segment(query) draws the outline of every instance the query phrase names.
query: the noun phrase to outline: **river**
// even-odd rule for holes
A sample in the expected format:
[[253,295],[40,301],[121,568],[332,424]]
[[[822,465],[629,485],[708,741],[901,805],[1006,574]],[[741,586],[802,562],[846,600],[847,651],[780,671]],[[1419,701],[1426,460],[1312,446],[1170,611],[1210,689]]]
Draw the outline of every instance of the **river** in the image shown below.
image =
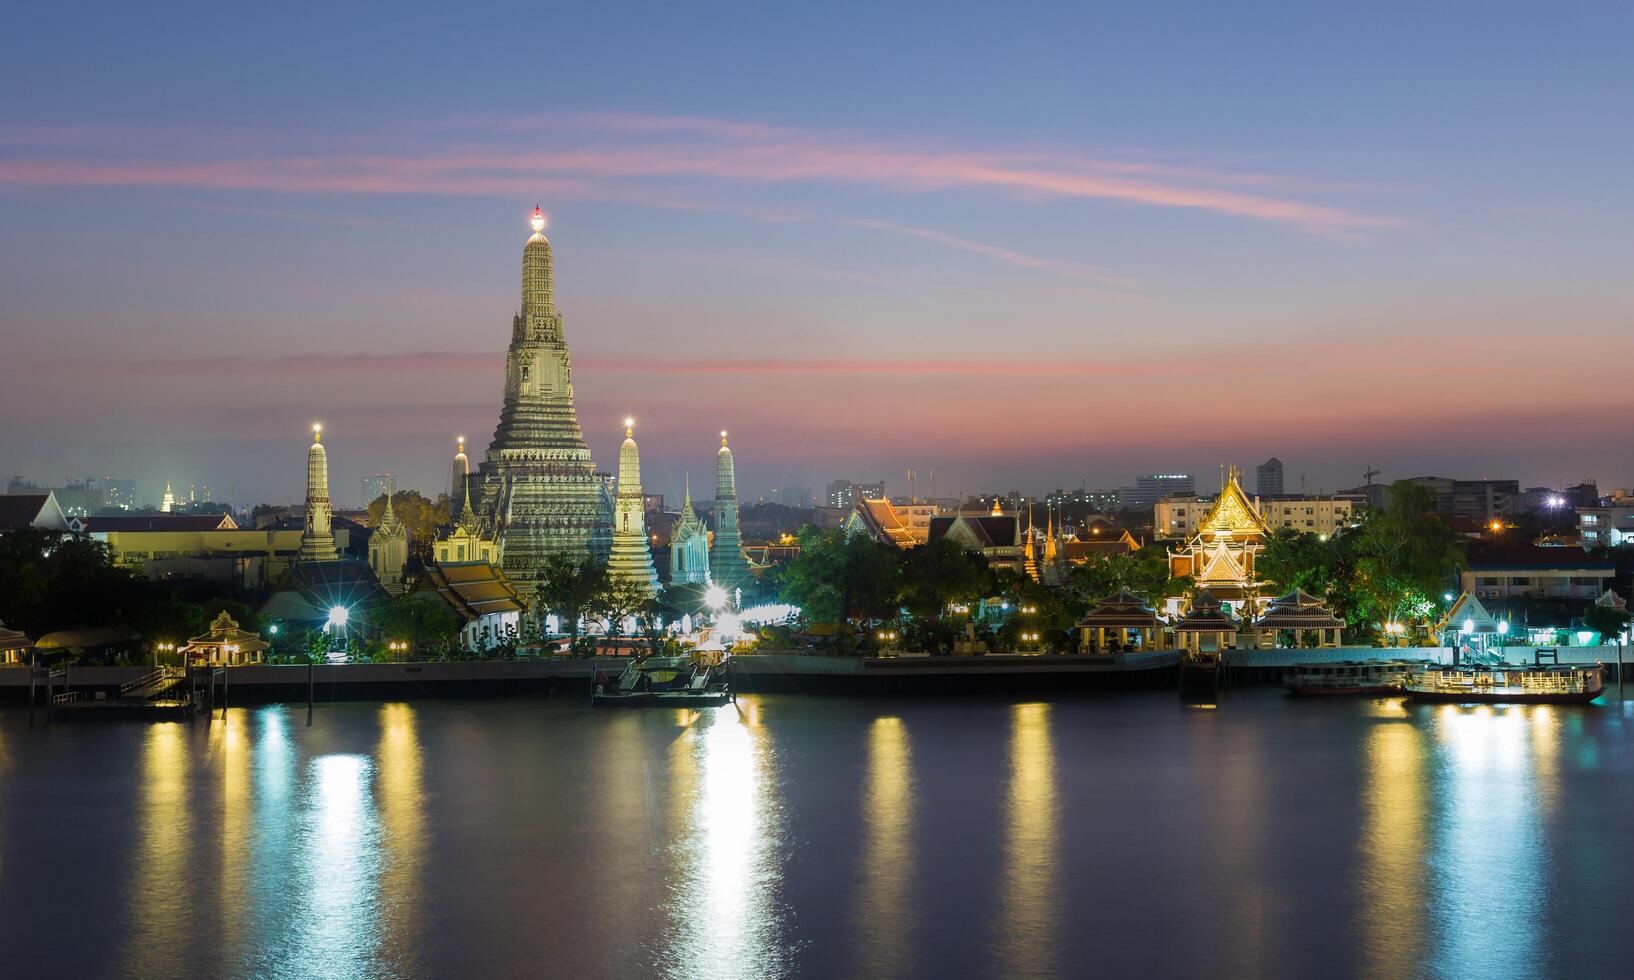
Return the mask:
[[12,976],[277,977],[669,976],[683,978],[1057,976],[1476,977],[1629,976],[1628,883],[1634,880],[1634,701],[1573,708],[1404,707],[1398,700],[1302,701],[1248,689],[1205,707],[1153,692],[1044,701],[758,697],[710,711],[598,710],[566,698],[319,705],[309,727],[305,705],[239,708],[197,723],[47,722],[13,706],[0,713],[0,971]]

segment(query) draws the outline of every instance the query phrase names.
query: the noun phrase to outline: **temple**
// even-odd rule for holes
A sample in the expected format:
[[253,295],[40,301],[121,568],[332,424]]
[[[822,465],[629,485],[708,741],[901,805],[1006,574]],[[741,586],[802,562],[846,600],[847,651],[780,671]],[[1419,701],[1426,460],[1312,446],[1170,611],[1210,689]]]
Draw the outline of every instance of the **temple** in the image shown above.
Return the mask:
[[727,443],[727,433],[723,431],[717,457],[717,483],[714,512],[716,527],[709,562],[711,580],[729,593],[751,584],[751,574],[742,550],[735,485],[735,467],[733,455]]
[[709,534],[706,526],[695,512],[690,493],[690,482],[688,477],[686,484],[683,503],[679,519],[673,527],[670,548],[670,585],[697,585],[706,581],[709,570]]
[[559,311],[555,308],[551,245],[543,233],[546,221],[542,211],[536,207],[531,219],[534,232],[524,246],[521,309],[515,317],[507,359],[503,406],[496,431],[474,482],[481,484],[475,506],[484,529],[496,541],[501,569],[520,587],[533,581],[547,556],[558,553],[605,560],[611,548],[612,504],[593,462],[575,414],[570,359]]
[[[1257,614],[1263,584],[1256,575],[1255,562],[1268,530],[1258,510],[1241,489],[1238,469],[1231,467],[1226,473],[1221,492],[1195,532],[1180,549],[1169,551],[1170,576],[1191,577],[1198,591],[1205,591],[1224,608],[1227,615],[1244,615],[1250,618]],[[1169,599],[1169,614],[1178,614],[1186,610],[1182,599]]]
[[384,589],[394,597],[403,594],[407,586],[405,575],[409,554],[409,537],[406,527],[397,517],[392,506],[391,495],[388,491],[385,497],[381,518],[370,534],[368,549],[368,562]]
[[625,419],[626,438],[621,446],[615,506],[614,527],[608,570],[613,580],[637,585],[653,595],[658,591],[658,579],[650,552],[645,525],[645,502],[640,475],[639,450],[633,436],[634,419]]
[[306,500],[304,514],[304,524],[298,560],[305,562],[334,561],[339,558],[332,529],[332,508],[329,493],[326,449],[321,444],[322,424],[313,424],[313,439],[308,455]]

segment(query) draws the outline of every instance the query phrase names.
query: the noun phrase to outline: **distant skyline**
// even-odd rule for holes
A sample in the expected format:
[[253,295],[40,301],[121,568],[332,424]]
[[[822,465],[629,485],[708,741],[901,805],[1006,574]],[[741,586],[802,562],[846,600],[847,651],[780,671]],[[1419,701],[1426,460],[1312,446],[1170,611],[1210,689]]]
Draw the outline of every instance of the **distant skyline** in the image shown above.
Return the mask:
[[240,502],[300,500],[307,426],[324,420],[333,491],[344,504],[366,474],[390,470],[405,489],[443,490],[457,433],[479,459],[496,421],[528,210],[546,208],[581,422],[600,468],[613,468],[624,415],[637,416],[646,488],[678,497],[687,471],[700,498],[712,493],[715,432],[730,429],[744,497],[846,477],[903,491],[908,467],[943,493],[1119,487],[1143,472],[1186,470],[1212,488],[1221,464],[1283,459],[1289,491],[1427,475],[1634,487],[1627,366],[1634,355],[1634,133],[1626,124],[1634,9],[1624,5],[1223,9],[1031,12],[945,4],[907,7],[412,10],[165,8],[168,16],[117,5],[19,10],[0,44],[0,146],[1,475],[134,477],[153,498],[166,480],[235,488]]

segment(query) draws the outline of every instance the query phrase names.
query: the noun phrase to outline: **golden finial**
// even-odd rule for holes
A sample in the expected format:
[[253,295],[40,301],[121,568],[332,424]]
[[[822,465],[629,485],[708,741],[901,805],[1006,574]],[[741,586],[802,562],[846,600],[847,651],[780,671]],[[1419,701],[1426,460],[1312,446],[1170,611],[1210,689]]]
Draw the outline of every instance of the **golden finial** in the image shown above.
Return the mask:
[[631,417],[627,417],[624,419],[624,423],[627,438],[633,438],[633,427],[636,421]]
[[321,438],[322,426],[321,422],[313,422],[312,429],[314,437],[314,444],[318,444],[321,443]]
[[535,233],[542,233],[546,225],[547,218],[537,204],[530,217],[530,223]]
[[728,434],[726,430],[721,430],[720,434],[722,447],[727,447],[727,438]]

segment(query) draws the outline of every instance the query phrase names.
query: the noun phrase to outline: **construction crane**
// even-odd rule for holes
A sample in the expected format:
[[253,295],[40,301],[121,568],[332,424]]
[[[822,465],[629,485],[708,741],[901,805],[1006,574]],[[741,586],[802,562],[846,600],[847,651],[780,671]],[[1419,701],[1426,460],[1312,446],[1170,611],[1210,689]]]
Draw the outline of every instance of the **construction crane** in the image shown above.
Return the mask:
[[1366,485],[1371,485],[1373,476],[1381,475],[1382,471],[1373,468],[1369,465],[1364,472],[1364,478]]

